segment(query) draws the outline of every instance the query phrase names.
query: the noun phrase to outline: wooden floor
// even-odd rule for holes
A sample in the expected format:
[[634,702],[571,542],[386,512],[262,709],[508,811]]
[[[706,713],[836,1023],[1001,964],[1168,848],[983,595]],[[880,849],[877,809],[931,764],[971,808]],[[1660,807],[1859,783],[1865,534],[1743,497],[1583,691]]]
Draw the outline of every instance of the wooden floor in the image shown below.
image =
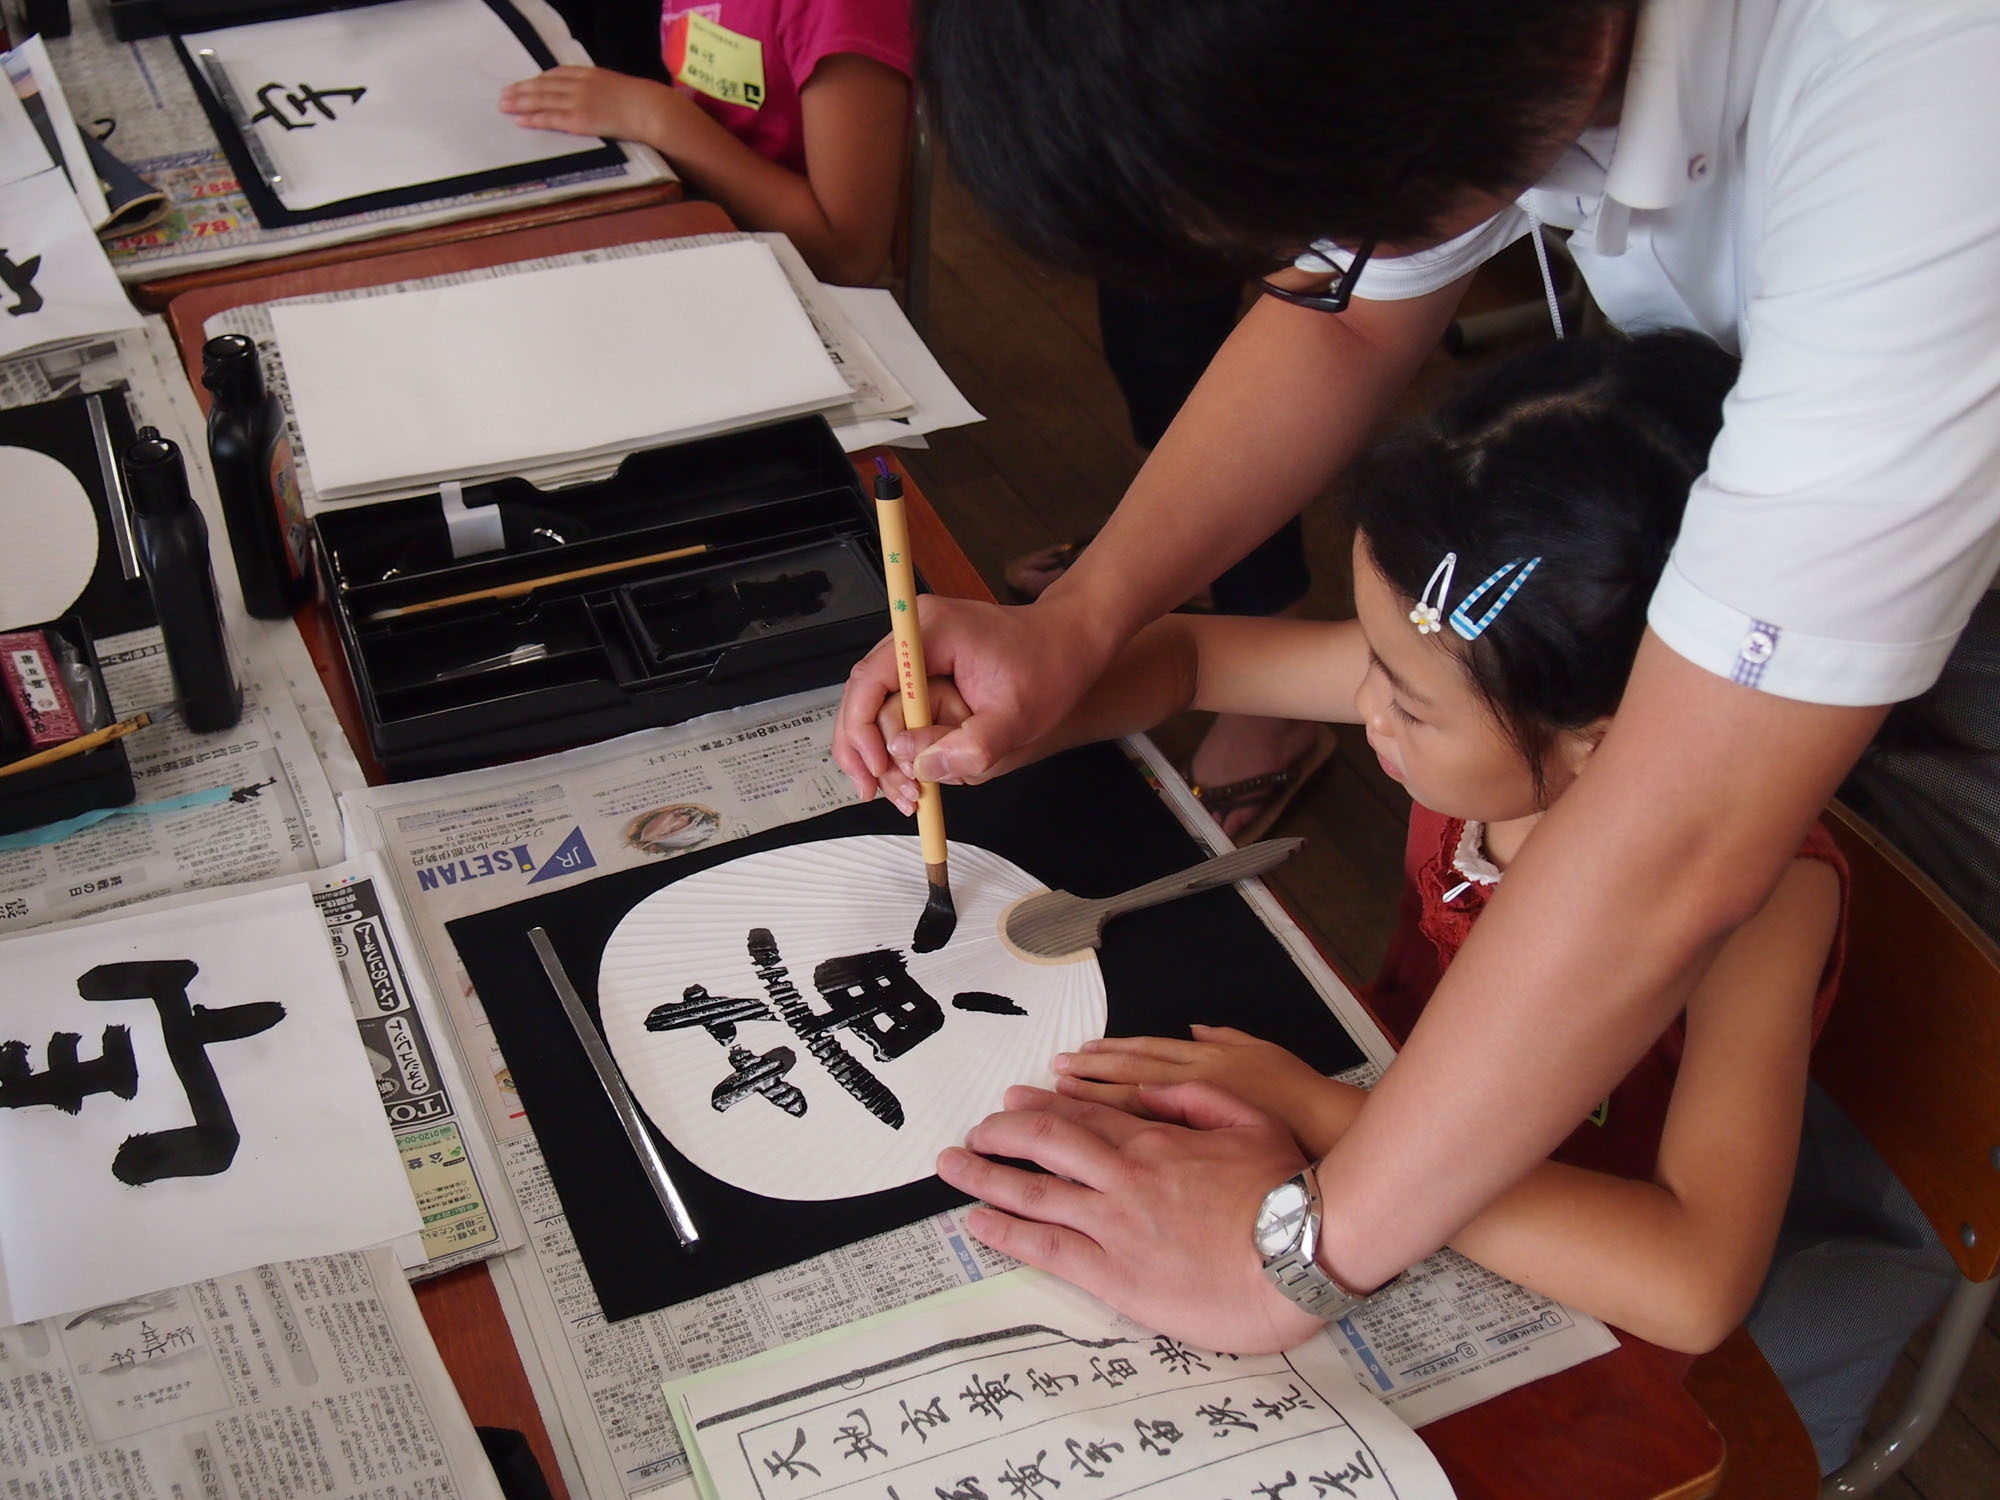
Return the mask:
[[[1001,570],[1008,558],[1049,542],[1086,536],[1111,510],[1144,457],[1129,436],[1122,399],[1101,357],[1092,287],[1086,280],[1048,272],[1014,250],[942,179],[933,218],[934,262],[929,343],[986,422],[935,436],[930,451],[908,453],[909,468],[996,592],[1003,593]],[[1358,733],[1345,734],[1335,760],[1299,797],[1277,830],[1309,842],[1270,882],[1337,964],[1353,975],[1369,976],[1379,961],[1394,920],[1408,798],[1386,777]],[[2000,1310],[1977,1346],[1952,1411],[1911,1465],[1879,1493],[1902,1500],[1992,1500],[2000,1495]],[[1320,503],[1305,515],[1307,548],[1313,571],[1312,612],[1334,618],[1350,612],[1348,537],[1329,504]],[[1517,264],[1498,266],[1474,288],[1474,306],[1539,295],[1530,271]],[[1427,363],[1404,411],[1413,411],[1476,365],[1438,353]],[[1191,718],[1162,728],[1157,738],[1177,758],[1190,753],[1202,726]],[[1884,1397],[1884,1407],[1906,1387],[1914,1366],[1907,1354]]]

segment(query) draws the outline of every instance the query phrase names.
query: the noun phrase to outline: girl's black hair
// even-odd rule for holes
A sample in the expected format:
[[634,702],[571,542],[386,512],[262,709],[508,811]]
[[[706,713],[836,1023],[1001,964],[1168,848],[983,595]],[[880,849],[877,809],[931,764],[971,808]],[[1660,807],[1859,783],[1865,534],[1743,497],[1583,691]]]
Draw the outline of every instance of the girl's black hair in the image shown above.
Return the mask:
[[1081,0],[915,0],[918,82],[956,174],[1001,229],[1043,260],[1144,284],[1202,284],[1266,272],[1319,237],[1405,243],[1430,236],[1469,194],[1518,194],[1562,140],[1551,140],[1598,82],[1594,60],[1608,24],[1637,9],[1635,0]]
[[[1542,760],[1558,732],[1585,727],[1617,710],[1645,628],[1647,608],[1679,530],[1690,486],[1705,469],[1738,361],[1695,334],[1677,333],[1550,343],[1511,358],[1461,386],[1428,421],[1394,434],[1373,448],[1353,469],[1347,510],[1378,569],[1399,595],[1414,601],[1447,551],[1458,555],[1446,614],[1484,579],[1510,561],[1541,557],[1539,566],[1484,633],[1466,644],[1447,625],[1441,639],[1458,650],[1469,675],[1533,770],[1538,797],[1545,795]],[[1503,581],[1471,613],[1475,619],[1498,595]]]

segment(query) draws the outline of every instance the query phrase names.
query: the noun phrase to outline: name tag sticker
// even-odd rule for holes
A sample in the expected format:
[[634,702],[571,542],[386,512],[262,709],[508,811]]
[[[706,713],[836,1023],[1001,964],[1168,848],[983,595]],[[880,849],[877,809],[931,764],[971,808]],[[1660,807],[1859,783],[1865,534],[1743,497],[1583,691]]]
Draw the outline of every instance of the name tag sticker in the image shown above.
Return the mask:
[[761,108],[766,93],[760,40],[737,33],[698,13],[692,11],[674,20],[669,30],[663,56],[674,82],[723,102],[753,109]]

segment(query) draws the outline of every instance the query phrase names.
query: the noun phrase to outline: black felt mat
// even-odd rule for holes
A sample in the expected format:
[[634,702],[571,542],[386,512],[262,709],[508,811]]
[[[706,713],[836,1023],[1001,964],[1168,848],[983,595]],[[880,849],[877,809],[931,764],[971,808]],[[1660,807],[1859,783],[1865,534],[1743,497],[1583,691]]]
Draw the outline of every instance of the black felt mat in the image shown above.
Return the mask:
[[[878,801],[451,922],[448,928],[491,1021],[606,1317],[614,1321],[663,1307],[919,1219],[966,1201],[935,1177],[889,1191],[827,1202],[789,1202],[751,1194],[703,1173],[653,1133],[703,1238],[694,1254],[681,1252],[525,935],[542,926],[594,1016],[599,958],[618,922],[647,895],[699,871],[761,850],[859,834],[913,832],[911,823]],[[1233,889],[1222,889],[1121,918],[1108,925],[1101,956],[1111,1034],[1187,1035],[1190,1023],[1232,1025],[1285,1046],[1327,1073],[1351,1066],[1364,1056],[1270,932]],[[951,837],[1001,854],[1049,885],[1085,896],[1105,896],[1189,865],[1206,854],[1115,746],[1077,750],[979,788],[946,788],[945,806]]]

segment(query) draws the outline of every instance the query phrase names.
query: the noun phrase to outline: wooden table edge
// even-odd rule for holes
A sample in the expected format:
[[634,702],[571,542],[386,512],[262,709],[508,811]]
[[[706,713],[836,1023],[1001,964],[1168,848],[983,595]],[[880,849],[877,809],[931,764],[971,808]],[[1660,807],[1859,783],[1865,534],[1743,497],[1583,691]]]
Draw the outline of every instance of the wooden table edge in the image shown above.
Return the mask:
[[681,201],[682,184],[669,178],[642,184],[540,202],[282,254],[176,273],[163,267],[164,274],[127,284],[130,296],[143,311],[163,312],[175,298],[190,292],[290,272],[312,271],[393,254],[425,251],[527,229],[542,228]]

